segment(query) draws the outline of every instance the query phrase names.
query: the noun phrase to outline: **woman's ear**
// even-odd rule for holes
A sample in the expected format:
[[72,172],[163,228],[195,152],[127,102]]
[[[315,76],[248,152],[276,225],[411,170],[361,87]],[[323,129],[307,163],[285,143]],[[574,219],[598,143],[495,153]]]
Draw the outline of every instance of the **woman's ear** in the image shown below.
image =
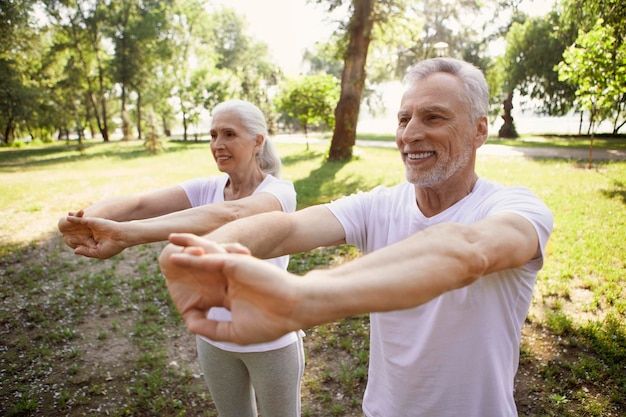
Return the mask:
[[260,148],[263,144],[264,140],[265,142],[265,137],[261,134],[257,134],[256,137],[255,146]]

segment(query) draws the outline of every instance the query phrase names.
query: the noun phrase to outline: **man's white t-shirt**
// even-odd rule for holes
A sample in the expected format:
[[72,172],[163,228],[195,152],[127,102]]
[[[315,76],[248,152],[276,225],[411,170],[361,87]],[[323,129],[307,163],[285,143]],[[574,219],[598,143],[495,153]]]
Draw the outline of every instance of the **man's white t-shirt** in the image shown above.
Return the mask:
[[[224,189],[229,179],[229,175],[192,179],[181,184],[192,206],[195,207],[224,201]],[[279,201],[284,212],[293,212],[296,208],[296,192],[293,183],[268,175],[252,194],[266,192],[271,194]],[[202,338],[209,343],[224,350],[236,352],[261,352],[283,348],[297,341],[297,332],[291,332],[271,342],[243,345],[227,342],[215,341],[202,336]],[[229,321],[233,319],[229,310],[221,307],[214,307],[209,310],[208,318],[221,321]],[[290,256],[283,256],[266,260],[266,261],[283,269],[287,268]]]
[[552,230],[553,220],[550,210],[530,191],[522,187],[506,187],[480,178],[471,193],[452,207],[430,218],[425,217],[416,205],[415,187],[407,182],[391,188],[378,187],[371,191],[342,198],[327,205],[345,228],[347,242],[368,253],[402,240],[421,230],[438,223],[473,223],[496,213],[511,212],[523,216],[535,227],[542,255],[519,268],[502,271],[482,277],[469,286],[448,292],[423,305],[411,309],[371,314],[370,359],[368,382],[363,401],[363,411],[367,417],[505,417],[518,416],[513,396],[515,374],[518,366],[521,329],[529,309],[536,277],[543,264],[546,245]]

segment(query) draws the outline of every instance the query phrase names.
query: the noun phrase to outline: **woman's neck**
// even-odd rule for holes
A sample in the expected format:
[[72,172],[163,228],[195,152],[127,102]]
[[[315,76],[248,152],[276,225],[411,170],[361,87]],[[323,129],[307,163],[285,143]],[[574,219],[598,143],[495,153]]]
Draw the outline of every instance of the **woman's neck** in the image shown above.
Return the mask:
[[224,190],[224,200],[227,201],[235,200],[252,195],[254,192],[267,176],[268,175],[258,169],[246,175],[240,176],[229,174],[229,180],[228,180]]

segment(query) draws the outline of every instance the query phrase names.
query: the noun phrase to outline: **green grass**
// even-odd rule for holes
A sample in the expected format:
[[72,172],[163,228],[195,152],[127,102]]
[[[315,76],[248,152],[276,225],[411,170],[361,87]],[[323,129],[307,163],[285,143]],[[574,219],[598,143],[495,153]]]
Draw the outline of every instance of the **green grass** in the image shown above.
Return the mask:
[[[17,148],[0,148],[0,352],[0,414],[17,416],[44,415],[216,415],[201,378],[197,377],[193,358],[184,364],[180,351],[192,345],[181,321],[172,307],[155,262],[161,243],[133,248],[106,262],[74,257],[56,233],[56,221],[67,212],[107,197],[174,184],[189,178],[217,173],[207,143],[168,143],[164,152],[152,156],[138,142],[106,144],[88,142],[82,151],[64,144]],[[529,187],[546,202],[555,215],[555,228],[547,249],[547,260],[538,278],[534,300],[524,334],[516,399],[522,416],[621,416],[626,412],[626,161],[596,163],[593,169],[586,169],[586,163],[555,158],[542,159],[480,156],[477,164],[479,175],[507,184],[520,184]],[[340,416],[360,413],[360,402],[367,378],[368,322],[365,316],[341,320],[308,330],[305,342],[307,357],[303,395],[303,416]],[[391,186],[403,180],[403,168],[395,149],[359,148],[349,163],[326,163],[326,145],[278,144],[284,163],[283,176],[296,184],[299,209],[382,184]],[[289,269],[300,275],[311,269],[329,267],[360,255],[352,247],[321,249],[292,256]],[[561,139],[547,138],[543,141],[528,141],[524,146],[562,145]],[[623,140],[602,139],[607,147],[623,149]],[[574,146],[588,146],[585,140],[571,141]]]

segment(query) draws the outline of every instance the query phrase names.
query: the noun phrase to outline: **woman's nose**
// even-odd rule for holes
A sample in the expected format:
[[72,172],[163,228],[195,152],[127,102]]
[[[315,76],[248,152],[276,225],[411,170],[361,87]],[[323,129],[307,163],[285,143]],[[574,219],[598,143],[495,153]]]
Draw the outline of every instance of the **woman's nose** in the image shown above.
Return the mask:
[[216,137],[211,138],[211,147],[221,149],[224,147],[224,142],[220,137],[219,135],[215,136]]

